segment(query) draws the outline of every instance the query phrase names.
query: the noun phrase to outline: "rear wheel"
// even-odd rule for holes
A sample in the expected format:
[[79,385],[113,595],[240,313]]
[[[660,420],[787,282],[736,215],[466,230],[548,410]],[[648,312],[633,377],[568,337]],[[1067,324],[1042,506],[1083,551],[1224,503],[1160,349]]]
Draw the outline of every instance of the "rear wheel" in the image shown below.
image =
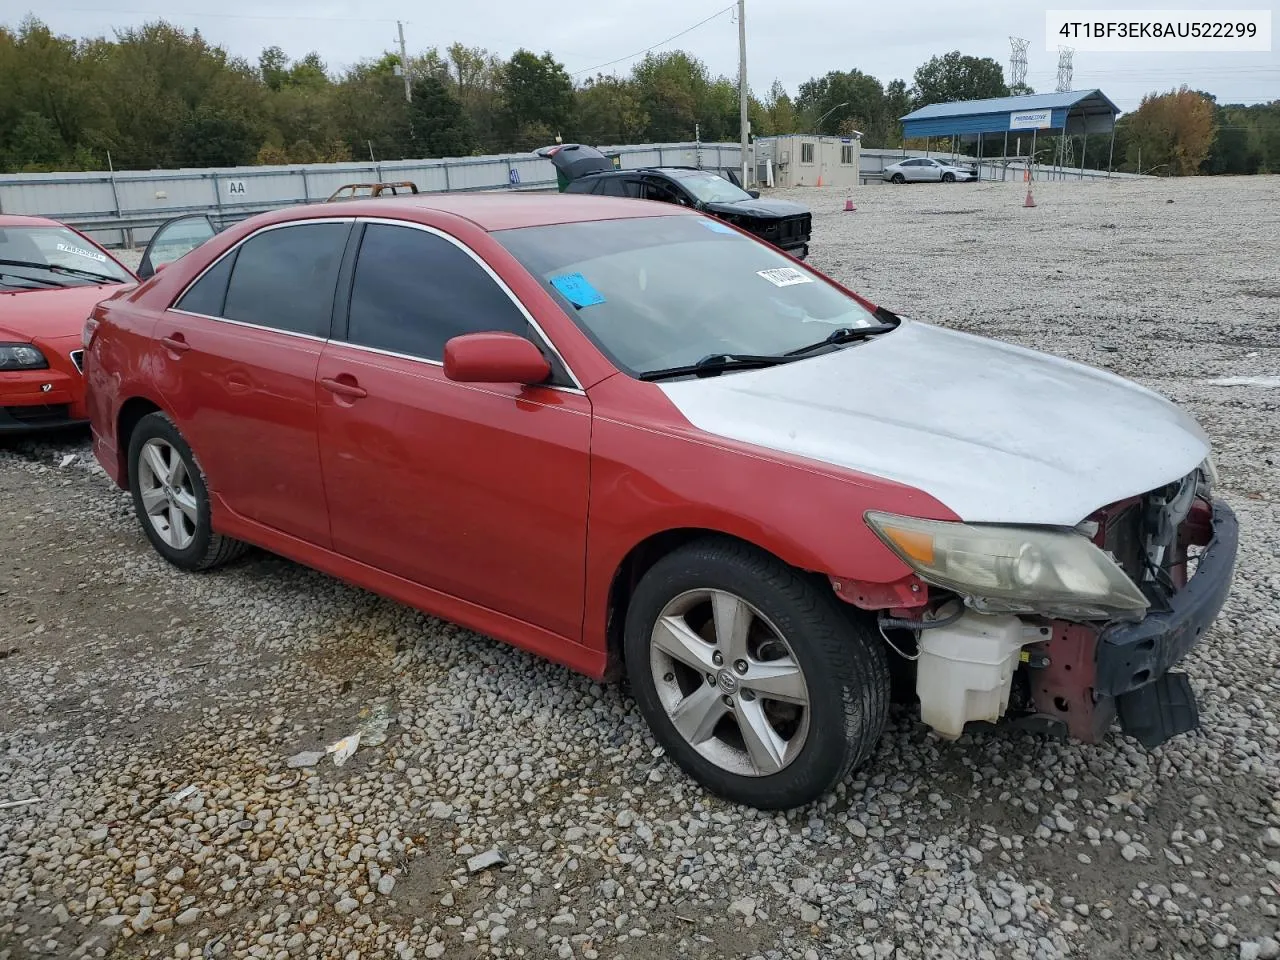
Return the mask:
[[156,411],[138,421],[130,438],[128,458],[130,486],[136,513],[144,532],[158,553],[175,566],[190,571],[210,569],[242,555],[247,545],[212,531],[208,490],[204,476],[188,444],[168,416]]
[[891,178],[891,182],[895,184],[902,185],[905,181],[905,176],[901,173],[894,173]]
[[639,706],[659,743],[688,774],[709,790],[732,801],[763,809],[785,809],[816,801],[870,755],[883,730],[889,701],[889,669],[882,644],[837,606],[838,601],[776,558],[736,541],[710,537],[685,546],[654,564],[638,585],[628,611],[625,643],[629,678]]

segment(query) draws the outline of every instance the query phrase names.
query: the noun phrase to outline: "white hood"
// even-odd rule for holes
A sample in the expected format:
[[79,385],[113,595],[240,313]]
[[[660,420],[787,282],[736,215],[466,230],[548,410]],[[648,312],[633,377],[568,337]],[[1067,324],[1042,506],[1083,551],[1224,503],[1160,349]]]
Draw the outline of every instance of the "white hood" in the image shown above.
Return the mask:
[[755,371],[659,384],[690,423],[707,433],[856,470],[918,488],[942,502],[966,522],[1073,525],[1105,505],[1179,479],[1194,469],[1209,453],[1208,437],[1192,418],[1158,394],[1106,372],[1008,344],[906,320],[898,330],[814,358]]

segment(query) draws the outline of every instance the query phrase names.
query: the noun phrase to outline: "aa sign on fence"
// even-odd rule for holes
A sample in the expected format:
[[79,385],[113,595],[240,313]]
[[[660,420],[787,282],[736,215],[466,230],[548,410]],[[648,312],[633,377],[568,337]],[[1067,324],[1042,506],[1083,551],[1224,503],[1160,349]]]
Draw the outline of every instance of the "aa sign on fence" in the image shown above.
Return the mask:
[[1050,129],[1052,122],[1052,109],[1045,110],[1023,111],[1015,111],[1010,114],[1010,130]]

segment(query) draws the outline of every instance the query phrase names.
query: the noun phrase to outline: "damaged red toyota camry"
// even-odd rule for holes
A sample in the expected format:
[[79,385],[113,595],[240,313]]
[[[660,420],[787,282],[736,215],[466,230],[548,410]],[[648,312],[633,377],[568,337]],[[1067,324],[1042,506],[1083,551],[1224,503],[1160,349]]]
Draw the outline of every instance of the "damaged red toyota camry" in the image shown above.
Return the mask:
[[84,331],[95,454],[114,480],[131,491],[142,529],[160,555],[185,570],[209,569],[254,544],[605,680],[627,675],[639,710],[670,757],[708,790],[756,808],[788,808],[817,799],[872,755],[885,725],[894,674],[914,688],[923,722],[948,739],[980,725],[1013,723],[1096,742],[1114,723],[1150,747],[1197,726],[1196,699],[1185,675],[1172,669],[1209,630],[1230,588],[1239,533],[1233,512],[1217,496],[1209,443],[1194,419],[1155,393],[1100,370],[896,315],[738,229],[675,206],[596,196],[420,196],[264,213],[210,239],[137,288],[98,305]]

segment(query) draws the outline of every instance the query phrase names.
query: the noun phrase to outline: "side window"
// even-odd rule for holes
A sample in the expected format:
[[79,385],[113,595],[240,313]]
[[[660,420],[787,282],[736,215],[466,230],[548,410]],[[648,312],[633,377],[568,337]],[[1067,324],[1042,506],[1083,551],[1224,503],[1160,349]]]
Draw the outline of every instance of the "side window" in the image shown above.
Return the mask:
[[814,144],[810,143],[801,143],[801,163],[810,164],[814,163]]
[[470,255],[443,237],[415,228],[370,223],[365,231],[356,265],[350,303],[348,339],[351,343],[436,361],[442,360],[445,343],[454,336],[477,332],[500,331],[530,336],[529,323],[510,297]]
[[348,223],[302,223],[268,230],[251,238],[241,245],[228,287],[222,317],[289,332],[328,337],[337,276],[350,227]]
[[854,162],[854,148],[850,145],[843,145],[841,149],[841,165],[852,165]]
[[687,202],[676,189],[667,183],[658,179],[648,178],[644,180],[643,195],[645,199],[671,203],[683,204]]
[[612,177],[602,181],[598,192],[604,195],[631,198],[639,198],[641,194],[640,183],[634,179],[621,177]]
[[174,309],[211,317],[221,317],[223,313],[229,279],[239,251],[236,250],[225,256],[204,273],[195,283],[190,286],[174,305]]

